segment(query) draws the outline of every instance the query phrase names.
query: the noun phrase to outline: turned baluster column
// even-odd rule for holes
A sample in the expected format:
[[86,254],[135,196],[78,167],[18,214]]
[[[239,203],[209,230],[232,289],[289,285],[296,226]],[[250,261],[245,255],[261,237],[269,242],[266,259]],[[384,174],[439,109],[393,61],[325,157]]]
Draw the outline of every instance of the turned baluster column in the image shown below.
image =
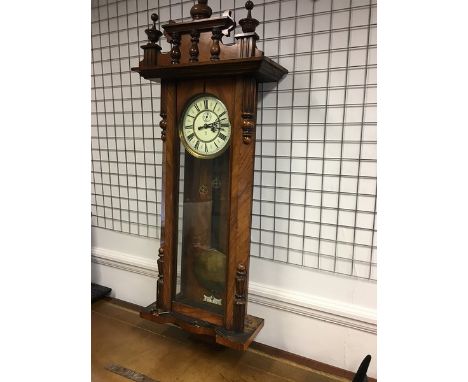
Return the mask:
[[171,53],[171,63],[174,64],[179,64],[180,62],[181,53],[180,48],[181,38],[181,34],[178,32],[173,32],[172,34],[172,38],[171,42],[172,46]]
[[219,60],[219,56],[221,51],[220,44],[220,42],[222,38],[222,32],[220,28],[213,28],[211,40],[212,38],[213,42],[210,50],[211,56],[211,60]]
[[190,49],[189,51],[190,57],[189,61],[192,62],[198,62],[199,50],[198,46],[200,34],[198,31],[192,29],[191,34],[191,40],[192,44]]

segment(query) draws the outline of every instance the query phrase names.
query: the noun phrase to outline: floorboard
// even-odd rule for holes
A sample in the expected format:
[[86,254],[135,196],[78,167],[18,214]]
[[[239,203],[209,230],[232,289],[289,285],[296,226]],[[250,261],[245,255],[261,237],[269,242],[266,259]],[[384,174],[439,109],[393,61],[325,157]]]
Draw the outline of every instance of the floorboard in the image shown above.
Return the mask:
[[106,369],[112,365],[116,365],[160,382],[344,382],[349,380],[314,370],[292,362],[273,357],[253,349],[241,352],[210,344],[200,341],[179,329],[168,325],[160,325],[140,318],[137,312],[115,304],[106,300],[100,300],[92,305],[92,382],[127,382],[131,380]]

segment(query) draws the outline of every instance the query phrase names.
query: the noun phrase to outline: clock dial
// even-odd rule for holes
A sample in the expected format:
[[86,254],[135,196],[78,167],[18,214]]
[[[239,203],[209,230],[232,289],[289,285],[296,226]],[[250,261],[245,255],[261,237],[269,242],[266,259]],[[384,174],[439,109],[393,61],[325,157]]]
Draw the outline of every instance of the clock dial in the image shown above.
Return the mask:
[[225,151],[229,145],[231,136],[231,125],[229,120],[228,111],[223,102],[214,96],[205,94],[198,96],[188,103],[183,113],[179,130],[181,140],[188,152],[197,158],[208,159],[216,157]]

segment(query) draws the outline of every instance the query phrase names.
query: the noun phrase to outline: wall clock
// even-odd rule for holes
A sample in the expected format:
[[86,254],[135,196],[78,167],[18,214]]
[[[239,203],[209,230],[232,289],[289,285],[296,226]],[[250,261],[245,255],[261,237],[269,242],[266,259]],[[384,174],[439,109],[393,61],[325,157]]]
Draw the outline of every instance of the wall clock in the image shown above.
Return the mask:
[[212,11],[205,0],[199,0],[191,9],[192,21],[177,23],[171,20],[163,27],[165,36],[171,45],[170,53],[162,53],[158,42],[163,33],[156,29],[157,14],[152,14],[153,25],[145,31],[150,42],[143,46],[144,56],[138,67],[131,69],[147,80],[161,82],[161,138],[163,142],[162,219],[161,242],[158,260],[157,300],[140,313],[141,317],[160,323],[169,323],[228,347],[245,350],[263,326],[264,319],[246,314],[248,280],[257,97],[257,83],[277,81],[287,73],[286,69],[265,56],[256,46],[258,36],[255,31],[259,23],[251,14],[254,5],[251,0],[246,2],[247,17],[238,21],[243,31],[235,36],[236,42],[229,45],[222,42],[223,36],[229,36],[236,24],[228,10],[220,17],[211,17]]

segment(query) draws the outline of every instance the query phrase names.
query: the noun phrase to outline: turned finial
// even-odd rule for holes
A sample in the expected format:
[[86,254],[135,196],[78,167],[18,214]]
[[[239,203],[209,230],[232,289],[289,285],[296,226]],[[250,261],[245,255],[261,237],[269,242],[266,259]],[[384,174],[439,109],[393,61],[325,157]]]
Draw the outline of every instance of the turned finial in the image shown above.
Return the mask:
[[197,20],[201,19],[210,18],[212,14],[212,10],[207,4],[208,0],[198,0],[198,4],[195,4],[191,9],[190,13],[193,19],[193,20]]
[[257,19],[253,18],[251,12],[254,7],[254,3],[250,0],[245,3],[245,7],[248,11],[247,17],[240,20],[239,23],[241,25],[243,33],[250,33],[255,32],[256,28],[259,24],[259,22]]
[[147,33],[148,39],[152,45],[156,45],[159,39],[162,35],[162,32],[158,31],[156,27],[156,23],[160,17],[155,13],[154,12],[151,16],[151,21],[152,19],[153,23],[152,27],[145,30],[146,35]]

